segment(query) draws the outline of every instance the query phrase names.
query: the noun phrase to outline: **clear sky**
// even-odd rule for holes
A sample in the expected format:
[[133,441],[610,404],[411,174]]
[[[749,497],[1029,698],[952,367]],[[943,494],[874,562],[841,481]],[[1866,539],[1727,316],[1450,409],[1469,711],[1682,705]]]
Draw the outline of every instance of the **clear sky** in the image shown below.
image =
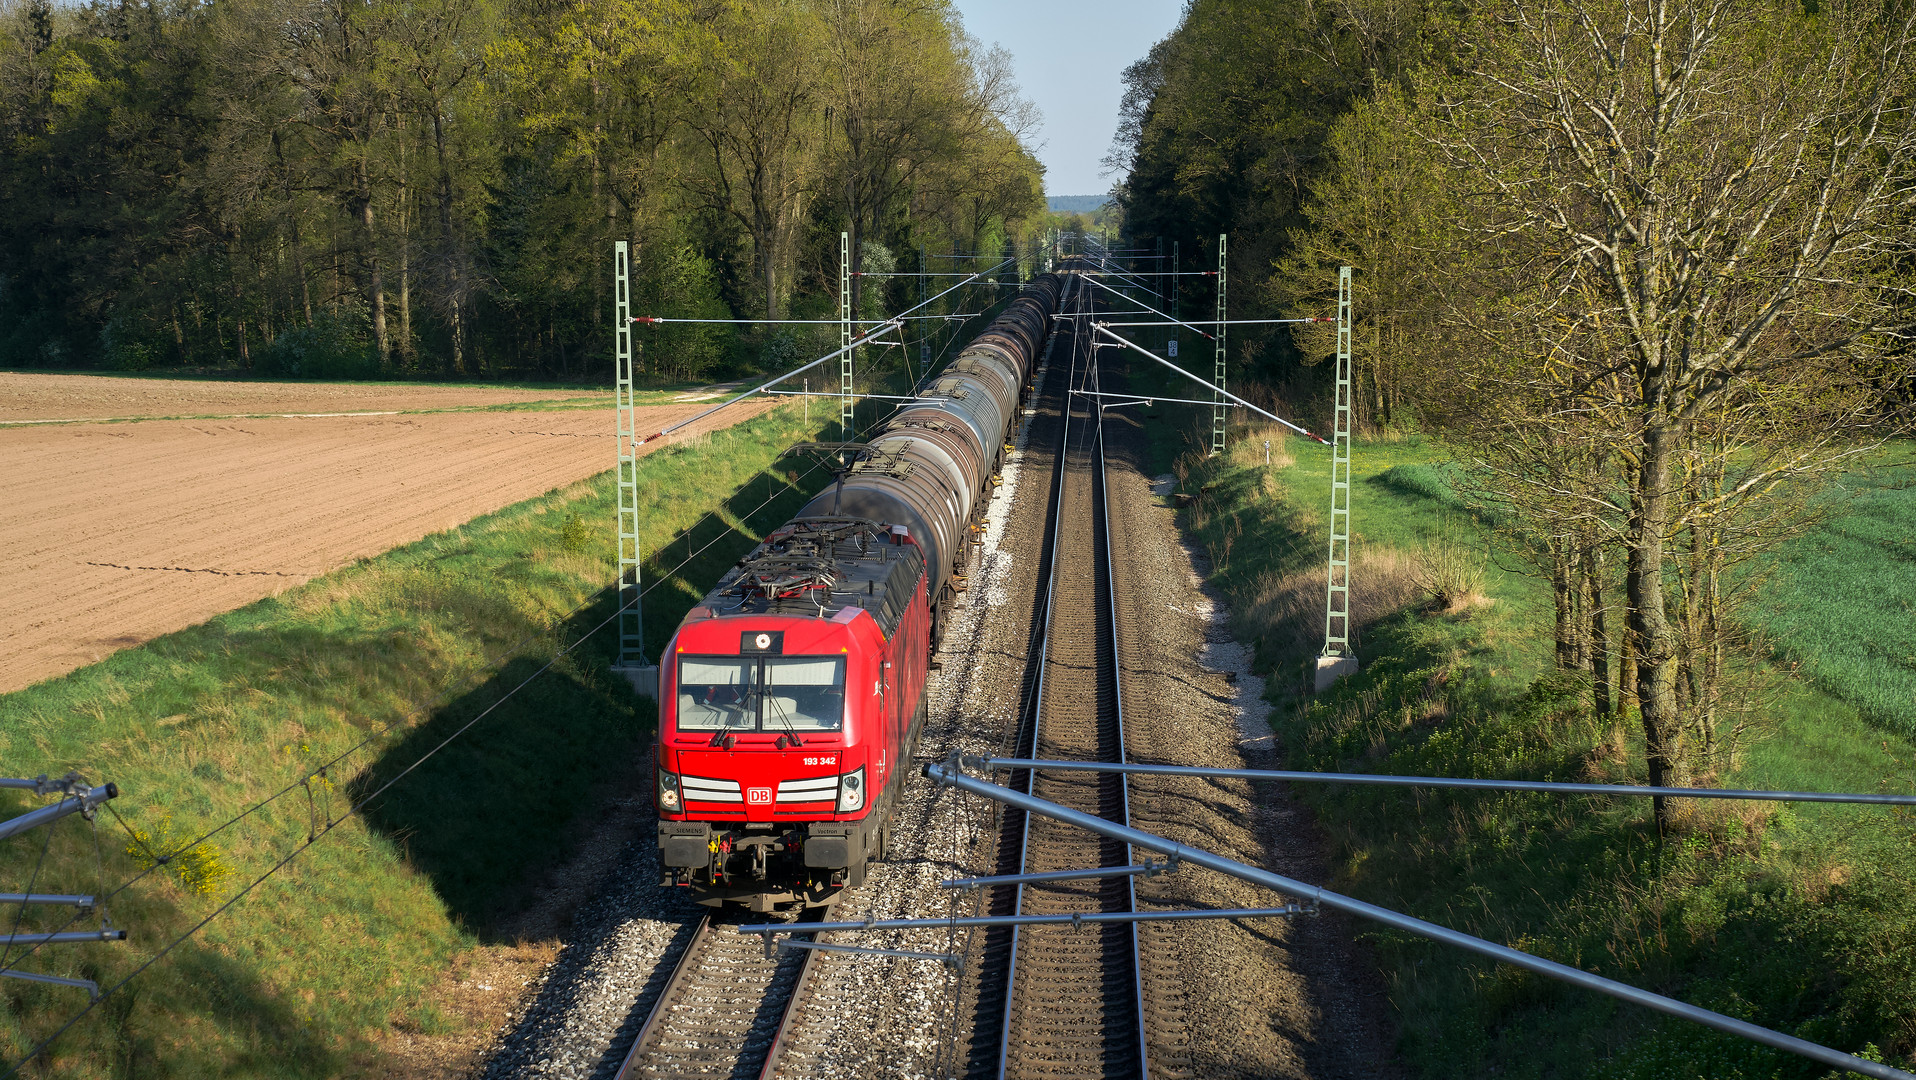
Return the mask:
[[1036,102],[1044,117],[1038,154],[1047,169],[1045,183],[1047,195],[1104,194],[1119,177],[1101,177],[1101,164],[1115,131],[1123,69],[1143,56],[1176,26],[1184,5],[1177,0],[954,0],[969,32],[987,46],[1001,44],[1015,56],[1018,80],[1026,97]]

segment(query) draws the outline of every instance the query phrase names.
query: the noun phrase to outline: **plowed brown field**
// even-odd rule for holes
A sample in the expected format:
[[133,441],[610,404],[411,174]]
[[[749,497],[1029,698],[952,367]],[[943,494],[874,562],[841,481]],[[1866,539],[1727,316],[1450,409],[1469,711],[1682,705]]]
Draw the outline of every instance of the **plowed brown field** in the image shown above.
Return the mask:
[[594,397],[611,401],[610,392],[582,390],[525,390],[453,386],[409,386],[370,384],[302,384],[168,378],[0,373],[0,424],[49,423],[77,420],[431,410],[558,402],[589,403]]
[[[492,412],[6,425],[58,405],[59,419],[135,415],[126,405],[151,390],[148,409],[170,414],[223,411],[287,413],[365,411],[374,400],[387,409],[456,408],[582,398],[580,392],[528,393],[479,389],[288,386],[0,374],[0,692],[14,690],[291,587],[327,571],[613,467],[616,451],[609,394],[604,408]],[[641,422],[653,431],[708,406],[709,402],[651,407]],[[706,430],[736,423],[770,406],[741,405],[697,427]]]

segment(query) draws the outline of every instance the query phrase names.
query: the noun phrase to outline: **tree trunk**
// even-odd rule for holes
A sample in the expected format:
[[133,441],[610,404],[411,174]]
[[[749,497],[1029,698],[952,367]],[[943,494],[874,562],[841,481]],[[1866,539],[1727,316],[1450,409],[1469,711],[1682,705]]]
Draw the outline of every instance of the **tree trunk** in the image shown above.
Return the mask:
[[[765,317],[773,323],[781,317],[777,284],[777,268],[780,252],[780,240],[783,230],[783,222],[773,214],[767,222],[761,214],[761,235],[755,238],[762,263],[762,277],[765,294]],[[768,336],[776,332],[775,325],[767,325]]]
[[402,208],[400,242],[398,250],[399,305],[399,347],[401,355],[410,363],[414,349],[410,313],[410,263],[408,247],[407,224]]
[[[1635,694],[1646,739],[1646,756],[1651,786],[1676,786],[1680,776],[1681,723],[1675,700],[1674,674],[1677,643],[1666,613],[1663,574],[1664,545],[1669,513],[1671,462],[1679,434],[1672,426],[1657,426],[1646,431],[1632,495],[1632,515],[1627,536],[1626,594],[1630,605],[1629,626],[1636,662]],[[1666,835],[1672,821],[1666,798],[1653,799],[1655,820],[1659,835]]]
[[1590,656],[1593,681],[1593,705],[1598,717],[1609,717],[1613,711],[1610,683],[1609,639],[1603,578],[1603,558],[1593,539],[1585,547],[1584,575],[1588,583]]
[[302,307],[306,324],[310,326],[313,320],[312,307],[309,285],[304,264],[299,225],[296,217],[292,223],[292,254],[295,273],[299,281]]
[[1590,646],[1589,624],[1591,605],[1590,601],[1592,586],[1589,573],[1589,550],[1584,538],[1579,537],[1575,546],[1567,552],[1569,566],[1568,571],[1574,581],[1570,597],[1572,605],[1571,632],[1572,667],[1576,670],[1588,672],[1594,670]]
[[238,279],[238,264],[240,260],[237,231],[229,240],[229,262],[228,271],[230,292],[235,306],[235,322],[238,353],[242,367],[249,370],[251,366],[244,317],[242,313],[244,309],[244,295]]
[[435,107],[433,118],[435,146],[439,169],[439,177],[437,197],[441,232],[442,258],[446,276],[446,291],[451,337],[450,369],[453,374],[463,373],[465,364],[465,345],[462,294],[463,285],[460,273],[458,247],[453,229],[452,203],[453,189],[446,147],[446,140],[441,110]]
[[1553,592],[1555,623],[1554,629],[1556,666],[1563,671],[1576,668],[1573,643],[1572,614],[1572,572],[1566,541],[1553,537],[1547,543],[1550,559],[1550,575]]
[[374,214],[370,193],[362,193],[359,202],[359,217],[366,236],[366,263],[368,268],[373,330],[378,360],[383,367],[387,362],[390,354],[390,343],[387,332],[386,307],[381,265],[374,230]]
[[399,172],[397,192],[397,206],[399,233],[398,260],[399,351],[409,367],[413,358],[414,346],[410,314],[410,214],[406,151],[407,142],[405,117],[402,112],[398,120],[398,158]]
[[1617,693],[1615,705],[1617,714],[1621,717],[1635,701],[1634,689],[1637,673],[1634,649],[1629,630],[1629,619],[1626,611],[1624,631],[1619,644],[1619,668],[1617,682]]

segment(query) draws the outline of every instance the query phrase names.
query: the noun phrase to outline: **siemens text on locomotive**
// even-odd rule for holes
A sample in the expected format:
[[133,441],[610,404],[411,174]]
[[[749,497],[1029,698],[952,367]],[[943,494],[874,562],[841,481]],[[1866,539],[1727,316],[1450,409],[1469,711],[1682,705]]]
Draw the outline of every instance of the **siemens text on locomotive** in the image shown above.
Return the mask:
[[998,318],[943,371],[926,393],[895,413],[860,451],[839,484],[815,498],[743,559],[688,613],[662,655],[655,793],[665,882],[691,887],[701,903],[741,902],[761,911],[782,904],[822,905],[863,879],[868,860],[884,856],[892,813],[926,709],[924,690],[932,653],[1026,390],[1067,281],[1064,274],[1044,274],[1025,287]]

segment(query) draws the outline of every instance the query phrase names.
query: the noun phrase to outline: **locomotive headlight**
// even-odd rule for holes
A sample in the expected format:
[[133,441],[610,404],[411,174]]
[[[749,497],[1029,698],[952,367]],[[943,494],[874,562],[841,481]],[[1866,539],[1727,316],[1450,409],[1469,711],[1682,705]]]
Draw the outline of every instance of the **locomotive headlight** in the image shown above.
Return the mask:
[[660,770],[658,774],[658,786],[657,801],[660,812],[673,813],[682,812],[683,806],[679,776]]
[[865,769],[861,767],[852,772],[841,776],[836,809],[840,813],[854,812],[865,806]]

